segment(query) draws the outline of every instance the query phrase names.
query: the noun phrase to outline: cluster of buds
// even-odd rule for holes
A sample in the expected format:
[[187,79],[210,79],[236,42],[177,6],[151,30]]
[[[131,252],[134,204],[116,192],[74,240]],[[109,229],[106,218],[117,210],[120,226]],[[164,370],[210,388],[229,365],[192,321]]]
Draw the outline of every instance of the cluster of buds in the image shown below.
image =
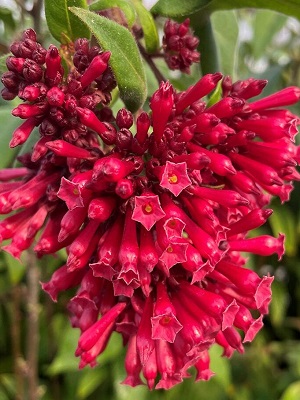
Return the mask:
[[[240,252],[269,256],[275,253],[281,258],[284,251],[284,237],[281,233],[278,238],[269,235],[247,238],[248,232],[264,224],[273,211],[267,208],[272,196],[279,196],[282,202],[288,200],[293,181],[300,177],[295,168],[300,160],[299,149],[294,143],[299,118],[283,107],[297,103],[300,97],[300,88],[291,87],[256,101],[247,101],[261,93],[267,81],[250,79],[233,83],[229,78],[217,73],[206,75],[185,91],[179,93],[167,82],[162,82],[150,101],[151,113],[141,112],[136,118],[126,109],[119,110],[114,121],[101,121],[101,115],[80,102],[82,97],[78,96],[75,108],[77,121],[85,127],[85,138],[92,138],[86,146],[84,140],[73,141],[68,135],[58,138],[47,145],[47,152],[36,159],[33,152],[19,158],[24,167],[0,171],[0,214],[13,213],[0,222],[0,239],[12,242],[3,248],[16,257],[31,246],[39,233],[34,249],[38,257],[66,248],[67,256],[65,264],[55,271],[49,282],[43,283],[43,288],[55,302],[60,292],[77,287],[77,293],[68,304],[72,325],[81,331],[76,356],[80,357],[80,367],[95,365],[97,358],[105,349],[113,331],[120,332],[127,347],[125,363],[127,375],[123,383],[133,386],[146,383],[149,388],[170,388],[189,376],[189,367],[196,367],[196,380],[208,380],[212,375],[208,350],[215,342],[223,347],[225,356],[230,357],[235,350],[242,353],[244,342],[252,341],[261,327],[271,299],[271,276],[259,277],[257,273],[245,268],[246,260]],[[222,79],[223,96],[214,105],[208,105],[204,100]],[[49,114],[40,114],[39,121],[47,119]]]
[[[14,132],[10,145],[12,147],[22,144],[27,140],[34,128],[38,125],[41,137],[32,154],[32,161],[35,162],[48,152],[48,147],[57,139],[63,139],[79,147],[90,148],[94,141],[93,135],[88,135],[86,127],[80,122],[78,108],[82,107],[91,110],[95,110],[97,105],[110,103],[111,97],[111,91],[117,85],[108,64],[110,52],[101,52],[99,46],[90,47],[88,39],[80,39],[75,42],[73,49],[68,49],[60,55],[58,48],[52,44],[47,51],[36,40],[36,33],[31,29],[27,29],[23,34],[21,40],[13,42],[10,48],[12,55],[7,58],[6,64],[9,71],[3,74],[1,80],[4,86],[1,94],[4,99],[11,100],[17,96],[24,101],[12,110],[12,114],[26,121]],[[63,62],[73,64],[68,73],[64,75]]]
[[190,74],[190,66],[194,63],[198,63],[200,59],[200,55],[197,49],[199,43],[199,39],[193,35],[189,27],[191,21],[187,18],[184,22],[180,23],[171,20],[167,20],[164,26],[163,47],[165,61],[171,70],[179,70],[184,73]]

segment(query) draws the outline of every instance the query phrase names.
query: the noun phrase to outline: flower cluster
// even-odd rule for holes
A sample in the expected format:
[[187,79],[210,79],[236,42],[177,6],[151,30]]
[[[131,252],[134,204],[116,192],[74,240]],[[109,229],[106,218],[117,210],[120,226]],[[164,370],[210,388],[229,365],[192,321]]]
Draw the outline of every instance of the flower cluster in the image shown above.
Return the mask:
[[[40,124],[41,139],[34,145],[32,152],[19,158],[22,167],[0,171],[0,214],[13,213],[0,222],[0,239],[12,241],[4,249],[17,257],[32,244],[39,233],[34,249],[38,257],[66,248],[67,260],[42,287],[56,301],[59,292],[78,286],[77,293],[68,304],[72,325],[81,331],[76,356],[80,357],[80,367],[96,364],[97,356],[103,352],[113,331],[120,332],[127,347],[125,365],[127,376],[123,383],[133,386],[145,383],[151,388],[170,388],[189,376],[189,368],[195,366],[197,380],[208,380],[212,375],[208,350],[214,342],[223,347],[225,356],[230,357],[234,351],[244,352],[243,343],[252,340],[263,325],[262,318],[268,312],[273,276],[261,277],[245,267],[246,260],[240,252],[246,252],[266,256],[276,253],[280,260],[284,251],[282,234],[277,238],[267,235],[247,238],[247,233],[265,223],[272,212],[268,205],[272,196],[279,196],[282,202],[288,200],[293,181],[300,178],[295,168],[300,159],[299,149],[294,143],[299,118],[283,107],[299,102],[300,89],[291,87],[256,101],[248,100],[261,93],[267,81],[252,79],[234,82],[218,73],[205,75],[193,86],[179,93],[167,82],[162,82],[150,101],[150,113],[142,112],[135,118],[127,109],[120,109],[114,119],[103,106],[100,112],[96,111],[96,104],[106,104],[98,91],[109,97],[105,77],[109,53],[102,53],[89,58],[85,40],[79,41],[73,59],[75,67],[66,79],[62,77],[60,56],[53,46],[44,52],[43,62],[37,63],[32,51],[26,56],[24,41],[11,46],[15,58],[8,58],[9,71],[2,79],[5,85],[3,96],[9,98],[8,93],[17,94],[26,101],[15,109],[12,114],[28,119],[13,133],[12,146],[22,143],[29,137],[32,125]],[[214,105],[207,104],[205,99],[219,83],[222,88],[222,96]],[[24,65],[31,61],[40,72],[30,83]],[[54,134],[43,134],[44,120],[56,127]],[[40,93],[32,98],[18,94],[28,89],[32,93]],[[68,125],[61,125],[54,119],[62,114]],[[74,135],[67,134],[73,122]],[[78,89],[70,94],[72,85]],[[96,95],[97,101],[89,103]],[[69,94],[72,100],[69,108]]]
[[184,22],[178,23],[172,20],[167,20],[164,26],[163,47],[165,61],[171,70],[179,70],[184,73],[190,74],[190,66],[194,63],[198,63],[200,59],[200,55],[197,49],[199,43],[199,39],[191,33],[189,26],[191,21],[187,18]]
[[[36,34],[31,28],[24,32],[20,41],[13,42],[10,48],[13,55],[7,58],[6,64],[9,71],[3,74],[1,80],[4,86],[1,94],[4,99],[11,100],[18,96],[23,102],[13,109],[12,114],[26,121],[14,132],[10,147],[14,147],[25,142],[35,127],[39,126],[41,140],[37,143],[31,158],[34,163],[47,153],[49,146],[61,146],[54,140],[62,139],[79,147],[89,148],[93,145],[94,137],[88,134],[87,129],[81,121],[81,116],[86,112],[95,110],[97,105],[110,103],[112,89],[117,85],[111,70],[108,65],[110,52],[101,52],[99,47],[95,46],[90,48],[88,39],[79,39],[74,44],[74,49],[66,49],[61,56],[57,47],[52,44],[47,51],[36,40]],[[63,62],[68,63],[70,57],[72,52],[72,65],[68,74],[64,76]],[[102,134],[102,140],[111,141]],[[104,125],[103,131],[107,131]],[[108,114],[107,119],[112,115]]]

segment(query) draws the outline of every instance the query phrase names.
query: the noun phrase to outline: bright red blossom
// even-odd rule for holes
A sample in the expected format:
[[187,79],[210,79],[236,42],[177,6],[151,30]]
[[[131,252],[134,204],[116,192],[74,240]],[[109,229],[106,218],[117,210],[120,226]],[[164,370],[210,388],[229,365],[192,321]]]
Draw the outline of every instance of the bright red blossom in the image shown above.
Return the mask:
[[[89,48],[87,40],[78,39],[72,59],[75,67],[65,80],[58,49],[54,46],[43,50],[30,29],[18,44],[12,44],[12,55],[7,62],[9,71],[2,76],[4,87],[2,95],[6,100],[18,96],[25,102],[14,109],[13,114],[26,119],[13,135],[11,147],[24,143],[35,126],[39,126],[41,136],[31,152],[19,157],[22,167],[0,171],[0,212],[7,215],[0,223],[0,238],[11,242],[3,249],[18,257],[33,244],[38,257],[66,249],[67,261],[42,286],[56,302],[59,292],[77,287],[77,292],[68,304],[72,325],[81,331],[76,356],[80,357],[80,367],[96,364],[98,355],[104,351],[114,330],[120,333],[128,347],[125,362],[127,376],[123,382],[132,386],[146,383],[149,388],[170,388],[187,377],[189,368],[195,366],[197,372],[196,380],[208,380],[213,374],[209,366],[209,349],[215,342],[223,347],[225,356],[230,357],[235,350],[243,353],[243,342],[252,341],[261,327],[271,299],[272,276],[261,277],[255,272],[247,269],[241,251],[266,256],[276,253],[281,259],[284,251],[284,235],[275,238],[269,235],[247,238],[248,231],[263,225],[272,212],[268,207],[272,196],[279,196],[282,201],[288,200],[293,180],[300,179],[296,167],[300,160],[299,148],[293,143],[299,118],[283,108],[300,100],[300,89],[292,87],[257,101],[248,100],[261,93],[267,81],[252,79],[232,83],[229,77],[223,77],[221,98],[208,108],[203,98],[213,90],[222,78],[221,73],[205,75],[197,84],[178,94],[170,83],[162,83],[151,99],[151,113],[142,112],[133,124],[133,115],[126,109],[119,110],[116,118],[106,112],[105,104],[109,101],[114,82],[108,66],[109,53]],[[191,50],[194,45],[186,23],[168,26],[166,44],[174,46],[187,40]],[[26,59],[22,57],[22,47],[28,34],[32,36],[33,49]],[[187,72],[190,63],[182,67]],[[187,52],[181,62],[187,61]]]

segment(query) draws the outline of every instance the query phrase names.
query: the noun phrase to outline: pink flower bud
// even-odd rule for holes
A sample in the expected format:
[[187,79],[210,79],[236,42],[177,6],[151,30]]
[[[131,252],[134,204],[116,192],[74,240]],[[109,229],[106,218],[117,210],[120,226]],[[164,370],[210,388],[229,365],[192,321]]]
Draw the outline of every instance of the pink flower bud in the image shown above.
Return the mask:
[[87,150],[83,148],[78,147],[63,140],[56,140],[52,141],[48,141],[45,145],[45,146],[56,154],[63,157],[81,158],[86,159],[91,158],[91,153]]
[[37,119],[32,117],[27,120],[20,125],[13,133],[12,138],[10,142],[10,147],[12,148],[24,143],[28,138],[34,128],[37,124]]
[[72,272],[69,272],[66,264],[65,264],[54,272],[52,276],[50,281],[46,283],[41,283],[43,289],[48,293],[52,300],[56,302],[58,293],[66,290],[73,287],[77,286],[81,281],[86,272],[86,269],[76,270]]
[[173,107],[174,101],[173,93],[173,89],[172,85],[168,82],[161,82],[159,89],[154,93],[150,101],[150,107],[152,111],[152,121],[154,137],[156,142],[159,143],[163,136],[165,128]]
[[148,130],[151,124],[150,119],[147,113],[146,112],[142,112],[138,117],[136,123],[136,131],[137,129],[136,136],[135,136],[137,140],[140,144],[143,144],[146,140],[148,136]]
[[263,140],[268,142],[272,142],[285,137],[293,141],[294,141],[294,138],[298,131],[296,125],[296,121],[293,120],[288,122],[282,119],[275,117],[268,118],[252,119],[242,120],[237,123],[239,129],[244,129],[248,130],[253,131]]
[[280,233],[278,239],[268,235],[264,235],[254,238],[229,241],[230,249],[234,251],[248,251],[252,253],[260,255],[267,256],[277,253],[279,261],[281,259],[284,252],[284,240],[285,236]]
[[137,267],[138,260],[139,254],[139,248],[137,239],[136,224],[132,217],[132,211],[128,208],[126,212],[124,228],[121,245],[119,253],[119,261],[121,265],[121,270],[118,279],[123,279],[128,286],[133,280],[139,281],[139,275]]
[[133,182],[132,181],[132,180],[125,178],[118,180],[116,187],[115,188],[115,193],[120,197],[123,199],[128,199],[133,196],[135,187]]
[[263,184],[270,185],[276,184],[281,186],[283,183],[279,177],[275,169],[265,164],[255,160],[249,158],[243,155],[235,153],[230,153],[230,157],[239,167],[244,169],[254,177],[260,182],[260,180]]
[[31,117],[35,117],[43,115],[46,110],[47,106],[48,105],[44,102],[39,102],[41,103],[29,104],[21,104],[16,107],[12,110],[12,115],[16,117],[18,117],[22,119],[26,119]]
[[186,108],[196,101],[210,93],[216,86],[218,82],[222,77],[222,73],[216,73],[212,74],[207,74],[202,77],[199,81],[182,95],[176,104],[176,113],[181,114],[184,110]]
[[229,97],[225,97],[207,109],[206,111],[215,115],[216,117],[221,118],[229,118],[241,112],[245,104],[244,100],[240,98]]
[[114,197],[109,196],[105,197],[93,198],[89,204],[88,211],[88,217],[91,219],[98,220],[99,222],[103,222],[107,220],[111,215],[114,210],[116,205],[116,201]]
[[215,189],[197,186],[193,186],[188,189],[196,196],[213,201],[222,205],[225,207],[233,207],[241,205],[247,205],[249,204],[248,200],[237,192],[232,190],[222,189],[219,190]]
[[125,368],[127,375],[125,379],[122,383],[122,384],[126,384],[132,387],[143,384],[139,376],[142,368],[137,350],[136,343],[136,335],[134,335],[130,337],[129,341],[126,355],[125,360]]
[[106,232],[101,240],[99,244],[98,252],[98,256],[99,262],[104,264],[107,266],[113,267],[118,260],[120,245],[122,237],[124,223],[122,219],[118,218],[113,224]]
[[6,65],[8,69],[8,70],[19,73],[20,74],[22,73],[25,60],[24,58],[9,56],[6,59]]
[[43,68],[34,61],[29,59],[26,59],[23,66],[23,75],[26,81],[33,83],[38,82],[42,79],[43,75]]
[[256,209],[251,211],[245,216],[236,222],[230,225],[229,226],[229,231],[227,234],[228,237],[235,235],[239,233],[247,232],[251,230],[255,229],[264,224],[269,216],[273,213],[273,210],[269,209],[261,210],[263,209]]
[[46,67],[45,76],[50,80],[55,80],[57,77],[58,72],[62,75],[61,56],[60,58],[59,52],[56,46],[52,45],[51,44],[46,54],[45,63],[46,61]]
[[64,101],[65,95],[57,86],[53,87],[47,92],[47,99],[48,103],[52,106],[56,106],[58,107],[63,105]]
[[195,152],[200,151],[198,152],[202,152],[207,155],[210,160],[210,167],[214,173],[219,174],[217,175],[223,176],[232,175],[236,173],[236,171],[232,164],[230,158],[222,154],[213,152],[209,150],[203,148],[199,146],[192,143],[188,143],[188,147],[190,151]]
[[79,234],[74,241],[73,241],[68,250],[69,252],[67,261],[67,265],[70,265],[73,261],[73,260],[78,258],[84,254],[88,246],[88,245],[99,226],[99,221],[95,220],[90,220],[86,225],[80,232]]
[[89,351],[92,347],[96,345],[97,342],[105,332],[111,325],[115,323],[117,318],[126,307],[126,302],[121,302],[116,304],[93,325],[82,334],[79,340],[78,345],[76,352],[77,357],[84,352]]
[[94,57],[88,67],[84,72],[81,77],[80,81],[83,88],[87,87],[89,85],[97,78],[107,69],[108,63],[111,53],[107,51],[103,53]]
[[300,91],[298,87],[292,87],[285,88],[273,94],[261,99],[249,104],[252,112],[268,108],[280,107],[294,104],[299,101],[300,97]]

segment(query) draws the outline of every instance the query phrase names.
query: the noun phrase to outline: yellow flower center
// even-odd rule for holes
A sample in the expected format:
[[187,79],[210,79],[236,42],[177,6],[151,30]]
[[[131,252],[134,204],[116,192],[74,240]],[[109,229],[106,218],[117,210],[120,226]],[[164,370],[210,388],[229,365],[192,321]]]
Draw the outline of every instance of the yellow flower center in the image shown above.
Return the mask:
[[169,181],[169,183],[174,184],[176,184],[178,182],[178,178],[177,175],[173,174],[171,175],[170,175],[168,179]]
[[167,251],[167,252],[172,253],[173,251],[173,250],[172,246],[168,246]]
[[168,325],[170,322],[172,318],[168,316],[164,316],[164,317],[160,319],[160,324],[163,325]]
[[149,203],[145,205],[144,208],[144,212],[148,214],[152,213],[153,209],[152,205]]

